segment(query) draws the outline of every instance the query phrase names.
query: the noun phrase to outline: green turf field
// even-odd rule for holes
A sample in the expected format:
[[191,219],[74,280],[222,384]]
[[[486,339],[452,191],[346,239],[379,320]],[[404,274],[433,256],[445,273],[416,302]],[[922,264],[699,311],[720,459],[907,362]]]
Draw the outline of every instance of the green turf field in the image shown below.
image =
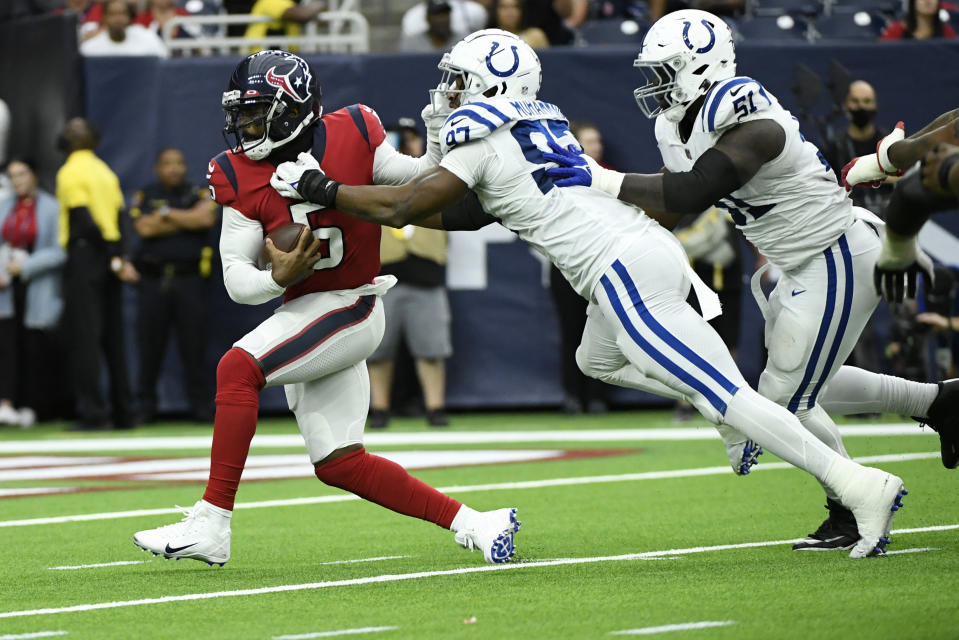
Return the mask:
[[[243,482],[233,520],[232,557],[222,569],[190,560],[171,562],[141,552],[131,543],[132,532],[177,521],[174,504],[189,506],[202,495],[202,479],[164,480],[170,469],[129,472],[122,466],[207,457],[210,427],[174,424],[83,437],[62,432],[62,425],[45,425],[30,431],[0,430],[0,494],[83,488],[71,493],[0,498],[0,638],[266,638],[368,637],[373,638],[598,638],[629,631],[669,638],[959,638],[954,610],[959,582],[959,472],[941,468],[937,437],[928,430],[887,428],[898,435],[848,435],[849,454],[902,476],[910,493],[894,524],[889,556],[851,561],[844,552],[795,553],[787,542],[813,531],[825,516],[823,492],[814,479],[765,454],[750,477],[734,477],[721,446],[706,423],[673,425],[667,412],[649,411],[569,418],[548,413],[454,415],[451,431],[429,431],[418,421],[394,420],[371,452],[433,456],[432,467],[411,472],[478,510],[518,506],[517,562],[485,566],[481,554],[457,547],[451,533],[424,522],[405,518],[322,485],[311,476]],[[463,452],[499,456],[504,449],[517,456],[539,452],[546,460],[436,467],[435,462]],[[255,443],[250,456],[276,456],[280,468],[306,453],[293,439],[276,438],[269,447]],[[260,424],[258,436],[296,436],[293,420],[269,419]],[[451,444],[430,437],[448,434],[466,440]],[[67,461],[77,472],[54,478]],[[170,510],[149,515],[130,514],[136,510]]]

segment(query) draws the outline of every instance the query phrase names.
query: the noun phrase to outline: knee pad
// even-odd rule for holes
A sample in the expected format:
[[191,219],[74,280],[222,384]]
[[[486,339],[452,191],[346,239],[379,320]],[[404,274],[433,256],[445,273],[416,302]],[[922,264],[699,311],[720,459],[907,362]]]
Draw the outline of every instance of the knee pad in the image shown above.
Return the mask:
[[783,372],[792,372],[799,368],[806,360],[809,345],[808,332],[816,329],[803,326],[799,319],[791,315],[782,315],[776,319],[767,343],[769,361],[778,369]]
[[234,347],[227,351],[220,360],[217,369],[217,386],[216,403],[221,404],[249,404],[258,405],[258,393],[265,385],[265,379],[257,363],[250,354],[241,349]]
[[595,378],[599,373],[594,371],[587,349],[581,343],[577,348],[575,354],[575,359],[577,366],[584,375]]
[[784,406],[788,403],[794,393],[799,381],[793,381],[777,372],[770,371],[768,368],[761,373],[757,390],[761,396],[778,404]]

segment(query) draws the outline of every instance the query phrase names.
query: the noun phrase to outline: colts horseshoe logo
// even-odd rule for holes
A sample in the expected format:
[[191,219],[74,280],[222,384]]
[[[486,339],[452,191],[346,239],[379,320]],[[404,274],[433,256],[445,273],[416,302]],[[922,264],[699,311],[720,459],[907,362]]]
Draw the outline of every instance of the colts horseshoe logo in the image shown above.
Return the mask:
[[486,57],[486,64],[489,70],[495,75],[501,77],[507,77],[513,74],[518,69],[519,63],[518,47],[514,45],[510,47],[514,57],[513,65],[508,70],[504,71],[497,70],[492,63],[492,56],[497,52],[500,47],[500,42],[494,42],[489,53]]
[[[705,53],[712,49],[716,41],[715,34],[710,24],[707,20],[703,19],[701,22],[709,32],[710,38],[709,42],[704,46],[694,51],[698,54]],[[691,25],[690,21],[684,21],[683,35],[684,43],[690,50],[694,49],[694,45],[690,41],[688,36]]]

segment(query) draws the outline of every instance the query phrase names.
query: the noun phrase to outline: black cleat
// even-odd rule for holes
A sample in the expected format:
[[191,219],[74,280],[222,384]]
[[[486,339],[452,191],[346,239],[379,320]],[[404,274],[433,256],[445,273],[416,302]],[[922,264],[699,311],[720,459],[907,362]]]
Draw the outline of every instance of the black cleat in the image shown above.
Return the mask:
[[449,426],[450,421],[444,409],[435,409],[433,410],[427,410],[426,417],[428,425],[432,427],[444,427]]
[[833,500],[828,498],[826,507],[829,511],[829,516],[815,532],[793,545],[793,550],[800,551],[817,551],[848,550],[853,548],[860,538],[855,518],[852,512]]
[[913,418],[930,427],[939,434],[941,446],[941,458],[943,466],[949,469],[955,469],[959,464],[959,378],[938,382],[939,390],[937,396],[930,406],[927,418]]
[[368,426],[372,429],[383,429],[387,427],[390,421],[391,417],[389,410],[371,409],[368,415]]

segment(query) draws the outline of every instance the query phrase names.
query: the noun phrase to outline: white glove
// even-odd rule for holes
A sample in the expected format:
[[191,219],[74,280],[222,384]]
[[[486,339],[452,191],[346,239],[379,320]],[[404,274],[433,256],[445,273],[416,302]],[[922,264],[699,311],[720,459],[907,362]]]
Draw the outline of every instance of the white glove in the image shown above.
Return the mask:
[[617,198],[620,192],[622,183],[625,177],[624,173],[602,167],[591,157],[586,154],[584,154],[592,174],[592,188],[597,189]]
[[320,165],[310,152],[300,152],[295,162],[289,161],[281,163],[271,177],[270,184],[279,194],[286,198],[303,200],[296,188],[304,172],[311,170],[320,170]]
[[902,302],[904,297],[912,299],[916,297],[918,274],[923,273],[927,288],[933,286],[934,266],[930,257],[920,248],[917,236],[900,240],[891,238],[887,233],[883,239],[882,247],[874,271],[874,283],[877,293],[889,302]]
[[439,135],[443,125],[452,111],[449,106],[449,102],[445,93],[447,86],[445,83],[440,83],[435,89],[430,91],[431,103],[425,106],[421,112],[421,117],[426,128],[428,142],[438,144],[439,140]]
[[903,140],[905,136],[904,129],[904,123],[899,121],[892,132],[878,142],[876,155],[880,169],[888,175],[902,175],[903,170],[894,166],[889,158],[888,153],[891,146],[895,143]]
[[877,188],[888,175],[901,175],[902,171],[894,166],[888,158],[889,147],[905,138],[904,123],[899,121],[892,133],[879,140],[876,153],[854,158],[844,166],[841,173],[844,186],[849,190],[858,185],[868,183]]

